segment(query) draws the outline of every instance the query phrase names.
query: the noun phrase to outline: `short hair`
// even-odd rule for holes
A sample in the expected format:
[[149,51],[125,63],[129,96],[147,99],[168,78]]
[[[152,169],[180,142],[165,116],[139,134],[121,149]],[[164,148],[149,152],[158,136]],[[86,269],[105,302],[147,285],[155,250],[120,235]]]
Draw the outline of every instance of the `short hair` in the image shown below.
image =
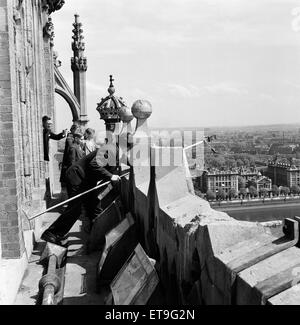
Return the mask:
[[74,137],[82,138],[83,136],[83,134],[82,134],[80,129],[79,129],[74,133],[73,137],[76,138]]
[[72,132],[70,133],[74,133],[73,134],[79,130],[80,130],[80,126],[79,125],[74,123],[71,127],[70,131]]
[[44,116],[42,119],[42,122],[45,123],[50,120],[52,119],[48,116]]
[[90,128],[87,128],[85,132],[87,134],[90,136],[94,136],[95,134],[95,130]]
[[83,136],[84,132],[82,128],[79,126],[74,126],[74,130],[73,135],[76,136],[74,135],[79,135]]

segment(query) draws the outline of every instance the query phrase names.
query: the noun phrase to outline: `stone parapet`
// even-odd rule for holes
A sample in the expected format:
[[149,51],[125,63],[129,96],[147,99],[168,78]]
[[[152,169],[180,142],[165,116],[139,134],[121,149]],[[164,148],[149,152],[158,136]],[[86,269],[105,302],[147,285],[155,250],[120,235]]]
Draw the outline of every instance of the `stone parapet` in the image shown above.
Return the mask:
[[[300,251],[297,247],[299,239],[299,226],[297,220],[286,220],[285,232],[280,239],[273,236],[268,228],[256,223],[236,221],[225,213],[213,210],[208,202],[192,194],[190,188],[184,164],[174,164],[174,157],[183,152],[182,148],[165,148],[152,146],[149,138],[150,165],[133,165],[130,169],[130,176],[122,182],[122,196],[127,207],[132,213],[139,228],[140,240],[147,254],[158,261],[161,282],[165,290],[168,304],[219,305],[266,304],[288,304],[299,301],[300,295],[298,280],[299,275]],[[133,139],[140,138],[140,134],[147,134],[144,120],[142,133],[138,130],[132,135]],[[170,164],[162,163],[170,156]]]
[[[169,298],[169,303],[200,304],[210,305],[221,304],[229,305],[234,304],[260,304],[258,300],[250,297],[255,296],[255,285],[261,281],[280,273],[288,267],[292,273],[294,269],[296,285],[297,280],[300,252],[299,248],[293,247],[285,249],[281,252],[276,253],[277,243],[277,238],[273,237],[268,229],[255,223],[241,222],[233,219],[225,213],[212,210],[207,202],[187,192],[179,198],[177,188],[173,186],[171,181],[169,187],[157,181],[150,180],[150,184],[148,193],[136,186],[134,193],[135,218],[140,226],[140,233],[144,235],[141,240],[149,256],[157,259],[160,263],[160,274],[162,281]],[[251,266],[240,272],[235,270],[231,264],[245,262],[244,258]],[[165,196],[167,204],[161,206],[159,193],[167,190],[169,194]],[[261,260],[261,252],[267,248],[276,252]],[[128,193],[131,185],[128,179],[123,185],[123,192]],[[279,302],[284,304],[283,298],[272,297],[271,303]],[[296,293],[288,288],[293,296],[293,300],[299,299],[300,292]],[[202,296],[192,297],[196,285]],[[174,280],[177,284],[176,296],[174,296]],[[281,297],[289,295],[280,292]],[[256,250],[257,256],[250,255]],[[174,200],[171,198],[173,192]],[[288,303],[290,298],[286,298]]]

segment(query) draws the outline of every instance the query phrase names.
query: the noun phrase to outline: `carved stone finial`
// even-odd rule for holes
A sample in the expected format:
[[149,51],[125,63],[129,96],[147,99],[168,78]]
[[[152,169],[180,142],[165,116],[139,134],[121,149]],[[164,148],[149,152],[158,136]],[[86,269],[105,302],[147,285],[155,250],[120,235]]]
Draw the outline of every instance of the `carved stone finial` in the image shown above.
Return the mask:
[[108,131],[108,129],[112,128],[111,129],[114,133],[116,124],[121,122],[120,111],[124,109],[128,109],[126,104],[122,98],[120,97],[115,96],[115,88],[113,83],[114,81],[112,74],[110,77],[110,85],[108,89],[109,96],[101,100],[97,107],[97,110],[100,114],[101,119],[104,120]]
[[116,80],[114,80],[112,75],[110,75],[110,87],[114,87],[113,82]]
[[54,25],[51,17],[48,17],[48,21],[44,27],[43,34],[46,39],[50,40],[50,46],[53,47],[54,45],[54,39],[55,35],[54,30]]
[[75,15],[75,21],[73,25],[74,26],[72,39],[73,37],[72,49],[74,54],[72,59],[71,60],[71,66],[73,71],[87,71],[87,59],[84,55],[85,47],[85,43],[83,42],[84,38],[83,33],[82,24],[79,20],[80,15],[76,14]]
[[121,131],[119,135],[119,140],[120,144],[125,145],[125,143],[127,148],[128,143],[128,136],[132,135],[132,127],[131,123],[134,118],[131,111],[128,107],[121,107],[119,111],[119,115],[122,122],[123,122],[123,126]]
[[111,96],[115,93],[115,89],[113,83],[115,80],[114,80],[112,75],[110,75],[110,85],[108,91]]
[[131,111],[128,107],[122,107],[119,111],[119,115],[121,119],[122,122],[125,123],[130,123],[134,118],[134,117]]
[[132,113],[135,118],[143,120],[148,119],[152,114],[152,106],[150,102],[146,100],[138,100],[133,104],[132,109]]
[[133,116],[137,119],[137,124],[135,134],[135,136],[147,135],[149,132],[147,123],[147,119],[152,115],[152,106],[150,102],[146,100],[138,100],[133,104],[132,108],[132,112]]
[[61,67],[62,63],[59,59],[58,61],[58,54],[55,50],[53,53],[53,56],[54,64],[57,68]]

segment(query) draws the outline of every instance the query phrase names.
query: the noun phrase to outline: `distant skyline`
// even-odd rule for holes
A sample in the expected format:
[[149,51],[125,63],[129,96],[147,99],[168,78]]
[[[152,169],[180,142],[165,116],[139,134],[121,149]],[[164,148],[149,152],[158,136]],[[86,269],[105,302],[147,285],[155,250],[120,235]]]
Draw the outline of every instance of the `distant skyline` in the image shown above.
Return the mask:
[[[300,2],[296,0],[152,0],[145,1],[137,0],[67,0],[65,6],[53,15],[55,27],[55,50],[63,64],[60,69],[72,88],[72,72],[70,68],[73,14],[78,13],[83,24],[88,62],[87,83],[90,126],[98,129],[104,127],[96,109],[97,103],[106,96],[109,83],[109,75],[113,74],[115,80],[116,94],[124,98],[130,108],[136,99],[149,99],[153,106],[153,113],[149,121],[151,127],[203,127],[242,126],[298,123],[300,117]],[[59,98],[58,103],[59,128],[69,127],[71,115],[63,101]]]
[[[278,128],[285,127],[296,128],[300,128],[300,122],[298,123],[291,123],[271,124],[251,124],[247,125],[247,124],[240,126],[242,125],[222,125],[224,126],[209,125],[204,127],[205,129],[222,128],[248,128],[252,127],[256,128],[263,127],[271,127]],[[201,126],[183,126],[180,128],[187,128],[185,129],[196,128],[201,128]],[[164,127],[161,127],[152,126],[149,128],[154,129],[160,129]],[[165,127],[168,128],[173,129],[177,127]]]

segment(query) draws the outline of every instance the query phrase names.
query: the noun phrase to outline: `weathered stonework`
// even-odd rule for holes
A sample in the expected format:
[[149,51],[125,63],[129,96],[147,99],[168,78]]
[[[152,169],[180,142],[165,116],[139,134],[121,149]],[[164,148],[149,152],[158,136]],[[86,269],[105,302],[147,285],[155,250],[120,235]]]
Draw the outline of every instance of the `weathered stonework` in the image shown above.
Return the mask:
[[51,17],[49,17],[47,22],[44,28],[44,37],[49,39],[50,43],[50,46],[53,47],[54,45],[54,35],[55,37],[54,30],[54,25]]
[[[29,224],[27,217],[45,207],[45,176],[46,168],[43,158],[42,127],[42,117],[46,114],[53,117],[54,113],[54,86],[53,55],[49,37],[44,32],[49,29],[49,14],[60,8],[64,1],[27,0],[0,0],[0,7],[0,233],[1,259],[5,260],[12,259],[23,261],[25,249],[25,232],[29,231],[34,232],[37,238],[39,234],[41,222],[33,222]],[[18,277],[22,277],[21,266]],[[16,276],[16,286],[18,280]],[[0,305],[2,300],[0,295]]]
[[[170,148],[153,146],[149,137],[151,163],[131,166],[123,166],[124,172],[130,170],[130,176],[122,182],[122,198],[127,211],[131,211],[138,229],[139,239],[148,255],[159,263],[159,275],[166,297],[167,304],[208,305],[234,305],[297,304],[300,300],[299,282],[300,266],[299,231],[300,219],[286,220],[285,231],[280,239],[274,237],[269,229],[260,224],[236,221],[225,213],[213,210],[207,202],[192,194],[186,165],[171,164],[167,165],[161,163],[165,158],[178,156],[183,151],[181,147]],[[148,135],[146,123],[137,122],[137,130],[132,135],[135,144]],[[140,107],[134,106],[137,111],[133,113],[137,119],[145,118]]]
[[88,67],[87,64],[87,59],[84,54],[85,50],[85,46],[83,33],[82,24],[79,20],[79,16],[77,13],[75,16],[75,21],[73,25],[73,40],[72,44],[73,56],[71,59],[71,68],[73,72],[74,89],[74,93],[80,105],[80,118],[79,122],[84,126],[88,123],[87,104],[86,87],[86,72]]

